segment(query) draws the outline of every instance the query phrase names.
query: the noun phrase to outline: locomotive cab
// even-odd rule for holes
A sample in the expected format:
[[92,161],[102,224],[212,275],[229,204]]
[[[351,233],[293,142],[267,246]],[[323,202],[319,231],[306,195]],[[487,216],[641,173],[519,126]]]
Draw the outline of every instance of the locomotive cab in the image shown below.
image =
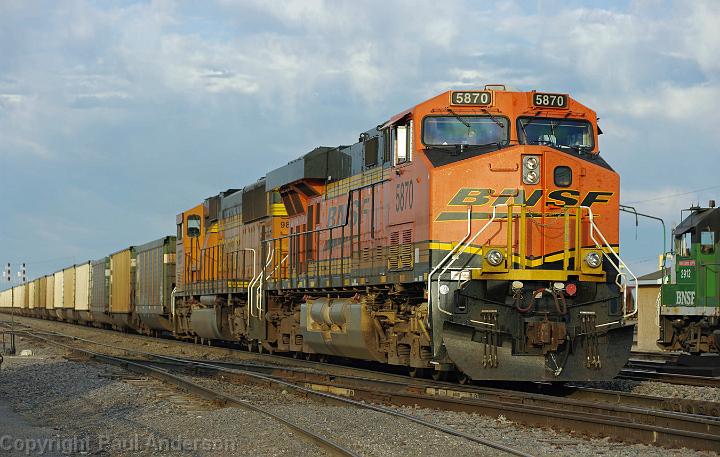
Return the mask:
[[619,177],[599,154],[596,114],[567,95],[490,90],[449,92],[415,108],[413,115],[421,129],[417,139],[430,174],[430,270],[427,280],[435,362],[447,361],[473,379],[570,380],[610,378],[621,368],[631,347],[633,326],[628,321],[636,311],[632,300],[627,300],[626,285],[635,278],[619,257],[618,232]]
[[720,209],[714,207],[712,200],[708,208],[693,207],[687,210],[689,214],[674,230],[674,251],[670,284],[662,284],[659,310],[660,330],[659,345],[662,349],[685,351],[693,353],[720,352],[720,229]]

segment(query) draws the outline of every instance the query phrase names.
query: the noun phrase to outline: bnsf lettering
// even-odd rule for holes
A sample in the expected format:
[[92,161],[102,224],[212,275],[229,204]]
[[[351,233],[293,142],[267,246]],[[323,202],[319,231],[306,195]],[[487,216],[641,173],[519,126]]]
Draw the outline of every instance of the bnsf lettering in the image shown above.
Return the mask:
[[577,205],[579,196],[580,195],[579,191],[573,190],[558,190],[548,193],[548,199],[545,205],[562,206],[570,206]]
[[510,199],[515,197],[519,195],[519,190],[515,189],[504,189],[497,197],[494,204],[496,205],[507,204]]
[[590,191],[583,200],[581,204],[583,206],[590,206],[594,203],[608,203],[609,199],[613,194],[612,192],[600,192]]
[[[461,188],[448,203],[449,206],[460,206],[475,205],[480,206],[490,204],[494,206],[511,203],[516,204],[523,204],[529,207],[535,206],[543,196],[543,190],[537,189],[528,195],[522,189],[504,189],[498,194],[493,189]],[[614,194],[613,192],[590,191],[581,199],[580,191],[568,189],[551,191],[547,196],[546,204],[554,206],[572,206],[577,205],[590,206],[596,203],[607,203]]]
[[542,190],[535,190],[531,193],[529,197],[525,198],[525,191],[521,189],[518,193],[518,202],[521,203],[521,202],[530,207],[535,206],[542,196]]
[[695,291],[676,291],[676,301],[677,305],[694,305],[695,297]]
[[482,205],[487,204],[491,195],[492,191],[491,189],[479,189],[461,188],[449,203],[450,206],[454,206],[459,205],[459,206],[472,205]]
[[[369,214],[370,200],[368,197],[362,198],[362,203],[358,200],[353,200],[351,203],[351,214],[347,215],[350,218],[347,222],[348,225],[360,225],[360,215],[365,216]],[[341,205],[328,207],[328,227],[343,224],[346,222],[346,205],[342,204]]]
[[346,212],[346,205],[340,205],[336,207],[335,206],[328,208],[328,225],[329,227],[341,224],[345,222]]

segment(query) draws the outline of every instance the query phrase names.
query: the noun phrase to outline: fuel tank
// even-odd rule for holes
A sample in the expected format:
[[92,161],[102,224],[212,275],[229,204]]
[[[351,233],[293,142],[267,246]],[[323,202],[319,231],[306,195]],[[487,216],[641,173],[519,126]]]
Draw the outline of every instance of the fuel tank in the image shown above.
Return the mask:
[[232,339],[232,335],[224,330],[228,327],[223,325],[223,315],[221,306],[213,306],[213,307],[193,309],[190,317],[192,330],[196,335],[202,338],[213,339],[221,339],[228,340]]
[[386,356],[377,350],[378,339],[372,314],[367,308],[364,302],[353,299],[318,298],[313,300],[309,299],[301,305],[301,327],[305,347],[309,352],[362,359],[382,362],[386,362]]

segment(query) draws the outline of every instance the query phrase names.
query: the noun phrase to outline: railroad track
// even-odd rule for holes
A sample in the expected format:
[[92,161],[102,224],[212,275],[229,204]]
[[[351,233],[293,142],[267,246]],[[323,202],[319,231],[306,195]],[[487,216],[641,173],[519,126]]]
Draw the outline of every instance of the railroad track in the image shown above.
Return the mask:
[[[198,362],[112,346],[99,342],[54,332],[41,332],[24,330],[17,333],[63,348],[73,353],[124,368],[134,372],[150,376],[211,401],[243,407],[269,416],[294,430],[332,455],[357,456],[355,452],[340,445],[331,439],[318,435],[308,428],[250,404],[246,401],[197,384],[173,373],[172,369],[192,375],[198,375]],[[475,436],[395,410],[343,397],[332,393],[320,391],[275,378],[248,371],[225,369],[206,362],[202,368],[210,370],[214,369],[227,374],[240,374],[256,381],[264,382],[272,386],[292,389],[327,400],[355,406],[398,417],[456,437],[513,455],[524,457],[531,457],[528,453],[496,442]],[[92,344],[142,356],[147,359],[122,357],[105,354],[56,341],[56,337]]]
[[699,415],[720,418],[720,403],[716,402],[673,397],[662,397],[611,390],[582,386],[570,383],[565,385],[566,389],[563,393],[566,398],[596,402],[629,406],[634,406],[643,408]]
[[[130,363],[169,372],[182,372],[187,374],[222,377],[223,381],[241,383],[253,382],[290,388],[331,401],[350,403],[356,406],[385,409],[368,403],[380,403],[404,406],[418,406],[496,416],[502,415],[513,421],[529,425],[566,429],[596,436],[607,436],[622,441],[640,442],[672,447],[687,447],[700,450],[720,451],[720,422],[717,418],[609,403],[610,394],[617,403],[624,395],[617,392],[573,388],[594,401],[555,397],[547,395],[483,387],[454,385],[373,372],[358,373],[356,369],[343,367],[330,373],[324,363],[321,370],[314,367],[294,367],[246,362],[226,362],[186,359],[115,347],[99,342],[54,332],[44,333],[45,340],[60,337],[132,353],[134,358],[115,358]],[[633,396],[637,402],[650,402],[642,396]],[[401,417],[418,422],[416,418],[400,412]],[[453,430],[453,434],[474,440]],[[606,403],[598,402],[601,396]]]
[[633,352],[626,366],[621,372],[618,377],[626,379],[643,381],[648,380],[663,382],[673,384],[714,387],[720,387],[720,357],[714,356],[707,357],[678,353],[667,353]]
[[660,352],[638,351],[631,351],[630,361],[664,363],[668,362],[675,363],[678,359],[681,354],[677,352]]
[[[258,363],[267,365],[266,374],[272,374],[273,370],[283,366],[299,369],[312,369],[319,373],[324,373],[330,376],[353,376],[363,378],[384,379],[405,384],[436,389],[441,392],[447,389],[483,393],[481,386],[463,386],[450,382],[422,380],[388,372],[322,362],[310,361],[272,354],[261,354],[229,349],[222,349],[234,359],[248,360],[248,363],[215,361],[212,363],[233,368],[251,368],[260,369]],[[636,407],[659,410],[720,417],[720,403],[673,397],[658,397],[576,385],[568,383],[564,389],[550,393],[578,400]],[[129,338],[157,342],[157,339],[141,335],[128,335]],[[536,388],[537,386],[529,384],[521,384],[510,389],[527,388]],[[196,348],[196,344],[172,340],[167,340],[182,345],[187,345]],[[97,332],[107,332],[117,337],[117,332],[111,332],[101,329],[86,329]],[[505,393],[507,389],[498,389],[484,388],[496,392]],[[21,323],[23,329],[30,330],[30,326]],[[196,360],[196,362],[207,362],[207,360]],[[5,323],[0,320],[0,327]],[[669,359],[664,355],[663,360]]]
[[[310,361],[279,355],[254,353],[232,349],[214,347],[214,350],[224,351],[228,357],[247,361],[253,364],[261,363],[270,366],[286,366],[311,369],[334,376],[355,376],[384,379],[397,382],[436,388],[440,393],[445,389],[468,391],[477,391],[480,386],[461,386],[449,382],[422,380],[388,372],[323,362]],[[553,394],[579,400],[645,408],[659,410],[720,417],[720,403],[673,397],[659,397],[567,384],[567,388]],[[131,334],[126,336],[131,340],[161,341],[172,342],[181,346],[187,345],[197,349],[197,344],[173,340],[161,340],[141,335]],[[117,337],[117,333],[102,329],[81,327],[93,332],[107,333]],[[522,384],[511,388],[512,390],[537,388],[531,384]],[[660,360],[670,360],[678,354],[660,354]],[[233,367],[233,363],[217,362],[212,363]],[[54,323],[61,326],[68,326],[73,329],[78,327],[70,324]],[[15,323],[24,329],[32,329],[28,325]],[[502,390],[494,390],[505,394],[506,389]],[[650,379],[637,377],[638,380]],[[655,352],[650,356],[659,356]],[[645,360],[640,363],[652,363]],[[680,378],[674,381],[682,383]],[[5,323],[0,320],[0,325]]]
[[329,438],[317,434],[308,428],[264,409],[253,405],[245,400],[208,388],[165,370],[139,361],[135,361],[120,357],[105,354],[80,348],[53,340],[49,337],[53,334],[48,332],[37,333],[27,330],[17,332],[22,335],[41,340],[52,345],[63,348],[75,354],[93,359],[100,362],[120,367],[129,371],[151,377],[178,388],[184,391],[215,403],[240,407],[256,413],[268,416],[295,432],[304,439],[333,456],[360,457],[357,453],[341,445]]
[[668,373],[657,371],[652,367],[647,365],[642,367],[627,367],[622,369],[617,377],[623,379],[642,381],[655,381],[674,384],[713,387],[720,388],[720,377],[698,376],[674,373]]

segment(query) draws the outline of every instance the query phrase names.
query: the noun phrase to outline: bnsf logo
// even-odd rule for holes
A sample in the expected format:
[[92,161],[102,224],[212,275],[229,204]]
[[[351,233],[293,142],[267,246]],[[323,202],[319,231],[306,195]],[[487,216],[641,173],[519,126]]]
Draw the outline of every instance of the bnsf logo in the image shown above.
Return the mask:
[[[486,205],[490,204],[494,206],[504,204],[524,204],[529,207],[536,206],[545,192],[540,189],[535,190],[527,197],[525,191],[521,189],[505,189],[498,194],[493,189],[481,188],[461,188],[449,202],[448,206]],[[581,198],[581,194],[578,190],[564,189],[552,191],[548,194],[546,200],[547,206],[590,206],[596,203],[607,203],[614,194],[613,192],[592,191],[588,192]]]
[[695,291],[676,291],[676,301],[677,305],[694,305],[695,297]]

